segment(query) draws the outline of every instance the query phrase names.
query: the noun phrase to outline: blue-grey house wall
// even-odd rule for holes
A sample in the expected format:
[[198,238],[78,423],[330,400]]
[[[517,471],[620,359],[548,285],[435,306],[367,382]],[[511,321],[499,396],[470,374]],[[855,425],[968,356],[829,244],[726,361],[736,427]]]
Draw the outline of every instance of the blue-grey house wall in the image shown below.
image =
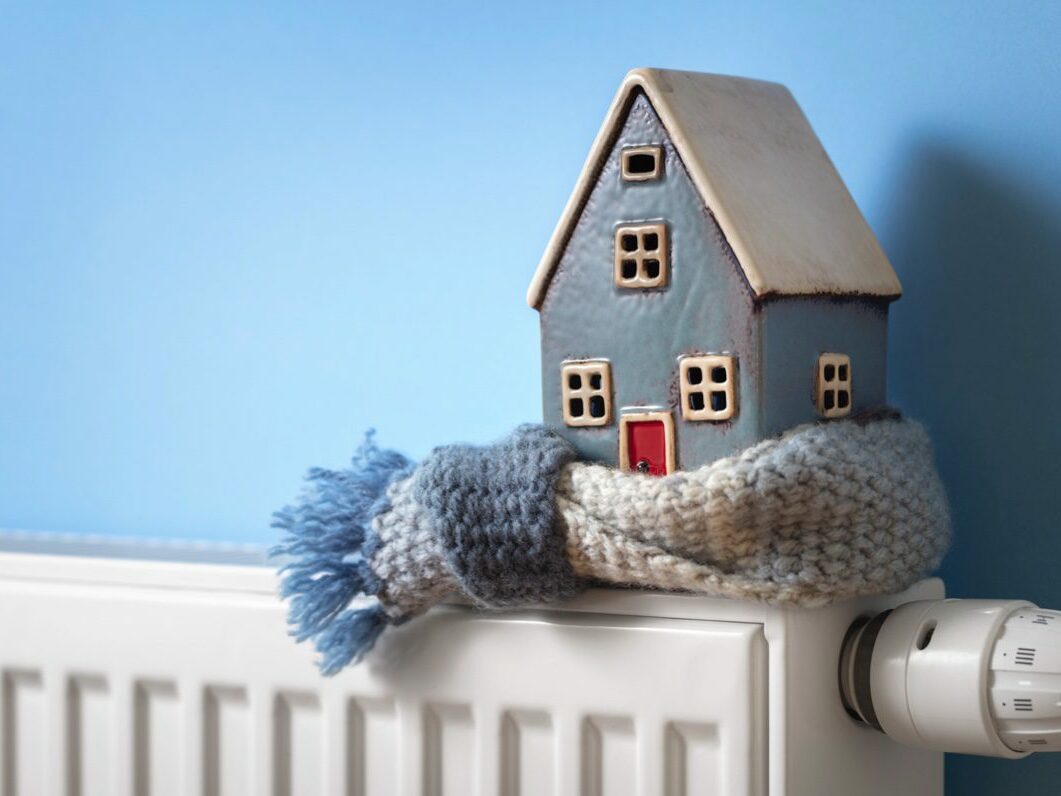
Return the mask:
[[776,435],[791,427],[817,419],[816,391],[817,359],[819,354],[829,352],[848,354],[851,360],[852,413],[884,405],[886,393],[887,303],[883,301],[851,297],[809,297],[770,298],[760,304],[762,367],[761,415],[763,437]]
[[[677,465],[684,470],[735,451],[759,439],[757,321],[752,294],[727,244],[681,163],[659,119],[644,96],[638,95],[593,187],[540,307],[544,422],[570,440],[583,458],[617,464],[619,416],[624,407],[664,406],[674,413]],[[737,356],[738,413],[733,420],[721,423],[683,421],[678,405],[677,356],[694,353],[729,353]],[[613,283],[613,248],[615,228],[626,221],[665,220],[670,240],[670,273],[668,287],[655,290],[619,289]],[[614,422],[602,428],[569,428],[562,419],[560,368],[564,359],[605,358],[612,363]],[[659,181],[624,183],[620,177],[620,154],[622,147],[657,143],[664,148],[664,174]]]

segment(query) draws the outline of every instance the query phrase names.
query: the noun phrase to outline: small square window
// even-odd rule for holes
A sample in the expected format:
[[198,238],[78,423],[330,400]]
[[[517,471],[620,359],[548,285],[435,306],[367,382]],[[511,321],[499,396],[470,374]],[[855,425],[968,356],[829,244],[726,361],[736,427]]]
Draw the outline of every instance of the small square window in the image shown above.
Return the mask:
[[622,149],[621,160],[621,172],[623,181],[630,182],[642,182],[660,179],[662,174],[663,160],[663,154],[660,146],[641,146]]
[[610,364],[607,360],[575,360],[562,363],[562,394],[563,418],[566,425],[574,427],[604,426],[611,423],[612,405]]
[[[736,413],[735,377],[736,367],[736,358],[728,355],[704,355],[679,358],[679,373],[682,413],[685,420],[694,421],[723,421],[732,419]],[[705,372],[709,378],[709,382],[704,379]]]
[[850,357],[846,354],[832,353],[824,353],[819,356],[816,381],[817,407],[820,414],[826,418],[844,417],[850,414],[852,406],[852,386]]
[[663,223],[619,227],[615,232],[615,253],[614,280],[617,286],[624,288],[657,288],[666,286],[668,279],[667,229]]

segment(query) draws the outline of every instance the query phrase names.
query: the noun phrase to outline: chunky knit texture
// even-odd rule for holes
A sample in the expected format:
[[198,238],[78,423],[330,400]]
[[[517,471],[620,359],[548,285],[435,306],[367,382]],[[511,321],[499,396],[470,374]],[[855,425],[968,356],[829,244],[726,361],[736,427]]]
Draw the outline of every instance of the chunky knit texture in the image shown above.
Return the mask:
[[[854,596],[901,591],[936,567],[949,542],[949,514],[927,435],[918,424],[887,415],[868,421],[846,420],[807,425],[699,469],[662,478],[622,472],[601,465],[572,461],[571,449],[557,437],[537,427],[521,427],[509,439],[489,448],[441,447],[411,473],[400,457],[380,451],[367,459],[389,465],[385,480],[377,472],[358,507],[370,499],[374,509],[367,529],[365,512],[358,509],[351,532],[358,540],[340,561],[358,563],[355,569],[322,568],[320,578],[334,578],[347,571],[352,579],[348,589],[329,588],[328,612],[310,610],[313,566],[304,561],[294,572],[292,619],[303,637],[328,638],[332,662],[357,660],[377,638],[382,623],[404,622],[454,593],[463,593],[484,608],[543,602],[569,596],[586,580],[812,606]],[[336,610],[334,594],[352,591],[375,595],[375,602],[352,617]],[[305,504],[277,515],[295,518],[320,535],[314,506]],[[327,616],[346,618],[350,631],[328,629]],[[285,526],[294,540],[300,531],[289,522]],[[358,648],[336,653],[344,641]],[[300,552],[290,540],[283,552]],[[299,617],[315,620],[310,630]]]
[[860,424],[852,420],[803,426],[697,470],[655,480],[588,463],[565,468],[557,488],[557,505],[568,536],[568,556],[578,574],[610,582],[811,606],[862,595],[901,591],[937,567],[949,541],[949,515],[945,494],[934,465],[931,443],[921,425],[893,418]]
[[554,600],[574,595],[579,583],[565,555],[565,535],[554,521],[554,497],[556,477],[563,465],[575,459],[573,448],[562,439],[538,426],[524,425],[499,444],[487,448],[457,445],[437,449],[414,473],[409,497],[425,509],[427,522],[433,530],[450,569],[467,595],[484,606],[502,607]]

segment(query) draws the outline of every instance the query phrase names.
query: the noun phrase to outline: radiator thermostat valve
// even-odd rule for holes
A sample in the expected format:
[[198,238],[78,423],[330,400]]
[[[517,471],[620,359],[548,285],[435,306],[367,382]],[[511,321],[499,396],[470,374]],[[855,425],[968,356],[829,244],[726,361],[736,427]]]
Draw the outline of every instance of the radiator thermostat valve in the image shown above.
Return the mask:
[[938,751],[1016,758],[1035,751],[1061,751],[1061,612],[1041,609],[1025,601],[953,600],[911,602],[854,623],[844,639],[840,662],[840,689],[845,707],[854,717],[906,745]]

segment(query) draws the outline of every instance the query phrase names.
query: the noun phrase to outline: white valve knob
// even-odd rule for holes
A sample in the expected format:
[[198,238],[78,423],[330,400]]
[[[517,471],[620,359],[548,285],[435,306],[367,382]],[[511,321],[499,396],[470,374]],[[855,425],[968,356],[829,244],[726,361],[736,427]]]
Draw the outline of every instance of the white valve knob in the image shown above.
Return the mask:
[[851,715],[905,744],[933,750],[1015,758],[1036,751],[1061,750],[1061,613],[1040,609],[1023,601],[944,600],[914,602],[855,623],[844,640],[840,669],[841,695]]
[[1011,749],[1022,752],[1061,750],[1061,613],[1026,606],[1010,614],[1003,624],[991,654],[989,686],[991,714],[1002,741]]

